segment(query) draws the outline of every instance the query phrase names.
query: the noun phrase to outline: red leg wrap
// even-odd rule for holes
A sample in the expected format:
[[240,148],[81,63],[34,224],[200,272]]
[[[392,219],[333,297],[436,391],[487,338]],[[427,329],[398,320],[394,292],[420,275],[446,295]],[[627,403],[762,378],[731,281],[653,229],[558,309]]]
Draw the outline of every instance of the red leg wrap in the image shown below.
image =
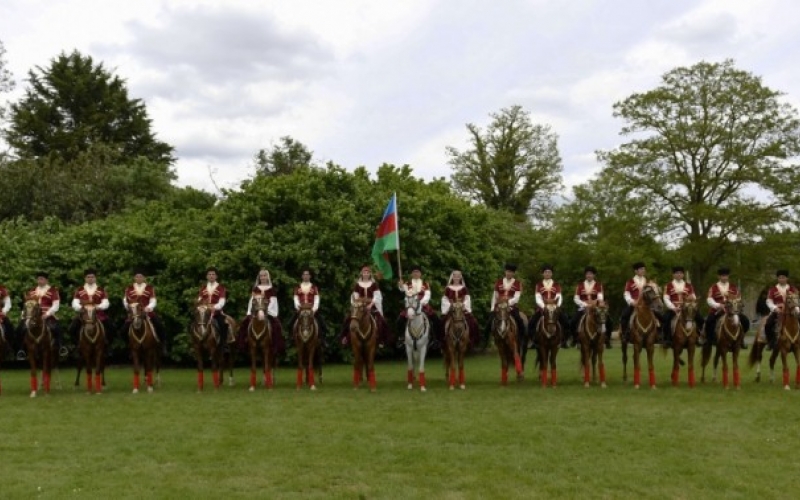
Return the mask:
[[407,382],[408,384],[412,384],[414,380],[413,370],[412,369],[408,369],[410,370],[407,370]]

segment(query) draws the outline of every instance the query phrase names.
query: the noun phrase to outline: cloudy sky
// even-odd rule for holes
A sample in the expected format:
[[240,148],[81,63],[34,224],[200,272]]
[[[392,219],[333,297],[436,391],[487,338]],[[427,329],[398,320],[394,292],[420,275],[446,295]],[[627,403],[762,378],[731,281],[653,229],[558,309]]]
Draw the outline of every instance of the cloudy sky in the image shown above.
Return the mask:
[[612,104],[634,92],[654,88],[662,74],[677,66],[734,58],[738,67],[760,75],[767,86],[786,93],[786,100],[800,109],[800,67],[798,63],[800,2],[789,0],[572,0],[568,1],[408,0],[389,2],[375,0],[207,1],[149,0],[2,0],[0,7],[0,37],[7,51],[6,61],[18,84],[12,100],[23,92],[28,69],[46,65],[57,54],[75,49],[100,61],[128,82],[131,96],[145,100],[159,138],[177,147],[179,183],[214,191],[211,176],[221,187],[233,187],[253,174],[252,158],[257,150],[275,145],[281,136],[289,135],[313,149],[316,161],[333,161],[350,169],[363,165],[372,170],[382,163],[409,164],[425,179],[450,175],[445,146],[466,147],[466,122],[486,126],[490,113],[518,103],[531,112],[534,122],[550,124],[558,134],[567,186],[585,181],[599,168],[593,151],[619,145],[621,123],[612,117]]

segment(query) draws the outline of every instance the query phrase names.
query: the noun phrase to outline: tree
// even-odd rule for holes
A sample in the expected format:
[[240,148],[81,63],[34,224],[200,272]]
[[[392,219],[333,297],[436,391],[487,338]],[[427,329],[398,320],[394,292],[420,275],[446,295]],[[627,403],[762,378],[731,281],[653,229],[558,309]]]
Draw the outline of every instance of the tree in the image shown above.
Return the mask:
[[490,115],[493,119],[485,131],[473,124],[467,124],[471,148],[461,151],[453,147],[446,147],[454,172],[451,179],[455,191],[464,197],[495,209],[507,211],[520,216],[531,216],[539,218],[551,208],[553,195],[561,188],[561,177],[562,165],[557,146],[557,137],[548,125],[532,124],[529,113],[517,105]]
[[14,148],[19,157],[32,159],[49,158],[71,161],[95,145],[100,144],[114,148],[122,159],[132,159],[143,157],[152,162],[170,164],[174,162],[173,147],[155,138],[144,103],[139,99],[129,99],[124,80],[114,75],[101,64],[95,64],[92,58],[75,51],[68,55],[64,53],[53,59],[49,67],[29,71],[29,86],[21,100],[11,106],[10,127],[6,134],[8,143]]
[[666,228],[666,242],[679,249],[697,281],[703,282],[708,271],[735,243],[751,243],[778,225],[796,227],[793,218],[783,215],[800,202],[800,192],[796,188],[800,179],[800,171],[790,161],[800,153],[800,123],[796,110],[780,100],[781,93],[766,87],[759,77],[736,68],[730,59],[720,63],[701,62],[690,67],[679,67],[663,75],[661,84],[653,90],[634,94],[614,105],[614,116],[626,120],[621,135],[634,138],[614,150],[597,152],[599,160],[605,163],[604,172],[619,188],[617,194],[645,199],[657,213],[658,224]]
[[289,136],[285,136],[280,138],[280,143],[274,146],[268,151],[264,149],[259,150],[254,157],[254,161],[257,175],[273,176],[290,174],[298,168],[310,166],[313,154],[305,145]]
[[[14,87],[14,83],[11,72],[7,68],[5,57],[6,50],[1,40],[0,42],[0,94],[10,92]],[[5,107],[0,102],[0,120],[3,120],[5,116]]]

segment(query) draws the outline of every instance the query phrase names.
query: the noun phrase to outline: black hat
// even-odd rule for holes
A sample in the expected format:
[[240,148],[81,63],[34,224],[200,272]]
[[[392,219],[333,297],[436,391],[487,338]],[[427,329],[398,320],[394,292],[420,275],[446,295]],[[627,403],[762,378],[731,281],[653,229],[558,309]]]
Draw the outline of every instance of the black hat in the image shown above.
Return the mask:
[[410,270],[411,272],[415,271],[419,271],[422,272],[422,270],[420,266],[418,265],[413,265]]
[[720,267],[717,272],[718,275],[721,276],[726,276],[730,275],[730,268],[726,267]]
[[84,277],[90,275],[96,275],[97,273],[95,269],[93,268],[87,268],[86,270],[85,268],[83,275]]
[[596,274],[597,274],[597,271],[595,267],[593,266],[586,266],[584,269],[584,274],[591,272],[591,273]]
[[543,264],[541,267],[541,272],[543,272],[547,270],[553,271],[553,266],[549,264]]
[[307,272],[312,276],[314,274],[310,267],[305,267],[301,268],[301,275],[306,272]]
[[510,263],[506,263],[504,267],[505,270],[509,271],[516,272],[517,268],[518,267],[514,264]]
[[672,273],[676,273],[680,272],[683,273],[685,272],[685,268],[682,266],[673,266],[672,269]]
[[214,273],[218,274],[218,272],[217,268],[213,266],[209,266],[206,270],[206,274],[213,271]]
[[641,261],[634,263],[632,266],[633,270],[638,270],[638,269],[646,267],[646,265],[642,262]]
[[142,268],[134,268],[132,272],[133,276],[137,275],[141,274],[141,275],[145,276],[146,274],[145,270]]
[[789,276],[789,271],[787,270],[782,270],[784,269],[776,271],[776,275],[777,277],[784,276],[788,278]]
[[37,278],[42,277],[46,279],[49,279],[49,274],[46,272],[42,271],[38,271],[36,274],[36,276]]

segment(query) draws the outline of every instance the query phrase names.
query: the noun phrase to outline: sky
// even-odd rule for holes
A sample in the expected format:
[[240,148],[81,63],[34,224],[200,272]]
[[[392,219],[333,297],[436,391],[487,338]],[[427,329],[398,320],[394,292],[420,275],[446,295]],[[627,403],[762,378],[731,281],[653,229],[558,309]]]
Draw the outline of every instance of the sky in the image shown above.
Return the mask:
[[612,149],[626,140],[619,133],[623,123],[613,117],[613,104],[632,94],[656,88],[662,75],[675,67],[734,59],[737,67],[762,77],[764,85],[785,93],[785,101],[800,109],[800,66],[796,63],[800,40],[800,2],[792,0],[568,0],[484,0],[404,0],[396,3],[373,0],[300,0],[284,1],[238,0],[3,0],[0,4],[0,40],[5,45],[7,65],[18,85],[6,100],[16,100],[23,94],[29,69],[47,66],[60,52],[88,54],[127,81],[130,97],[144,100],[158,138],[176,147],[178,184],[215,192],[217,187],[234,188],[254,174],[253,157],[260,148],[269,149],[287,134],[310,148],[317,163],[332,161],[350,170],[362,165],[374,172],[382,163],[409,164],[424,180],[452,175],[445,147],[468,148],[467,123],[486,128],[495,112],[518,103],[531,114],[532,122],[550,125],[558,135],[567,197],[570,187],[587,181],[601,168],[594,151]]

